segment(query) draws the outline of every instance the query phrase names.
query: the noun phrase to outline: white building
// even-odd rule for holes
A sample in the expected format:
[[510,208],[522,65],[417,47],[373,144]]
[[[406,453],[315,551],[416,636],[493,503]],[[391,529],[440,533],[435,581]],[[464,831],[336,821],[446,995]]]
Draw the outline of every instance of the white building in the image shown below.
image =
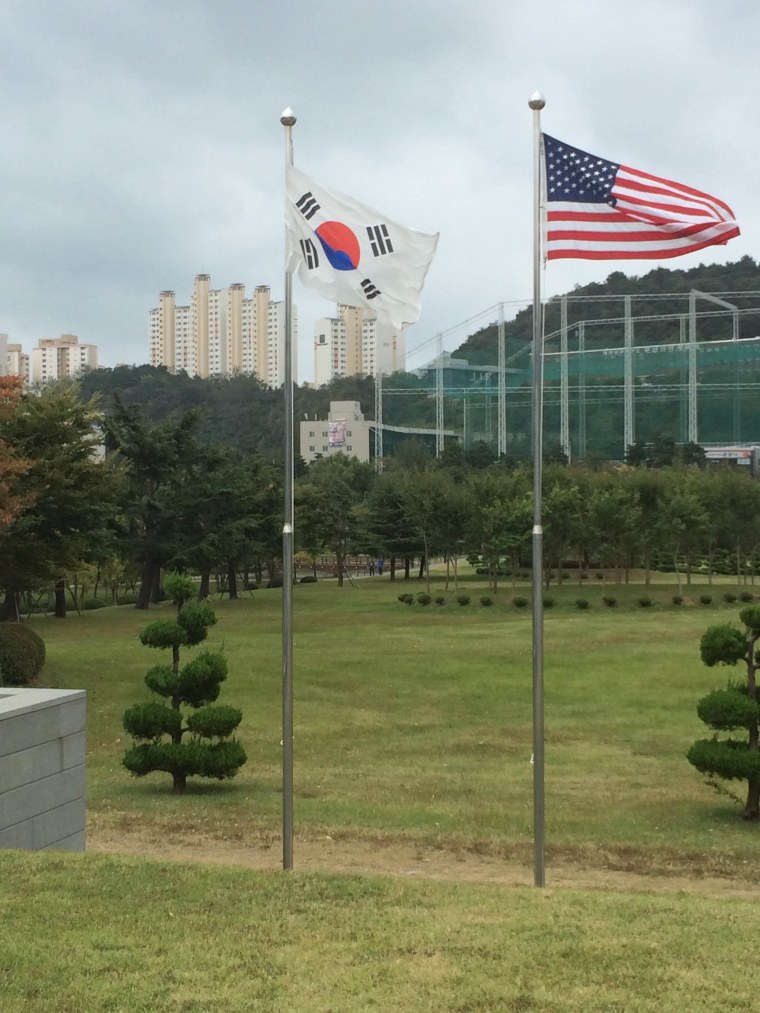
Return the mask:
[[396,332],[386,325],[379,324],[373,311],[367,309],[338,304],[336,318],[322,318],[316,321],[314,332],[314,386],[322,386],[339,376],[367,375],[375,376],[379,370],[385,375],[405,369],[405,337],[403,332]]
[[6,350],[5,357],[7,365],[6,370],[6,374],[21,376],[27,384],[30,382],[30,358],[29,354],[23,352],[21,345],[16,343],[8,343],[8,335],[0,335],[0,361],[2,361],[2,350],[4,346]]
[[76,335],[65,334],[56,339],[40,339],[37,347],[32,350],[29,357],[29,379],[31,383],[42,383],[67,377],[75,377],[86,369],[98,369],[98,347],[92,344],[80,344]]
[[332,456],[336,454],[345,454],[356,457],[361,461],[370,461],[370,434],[374,429],[374,422],[365,421],[359,402],[347,401],[331,401],[327,420],[304,420],[300,422],[300,455],[308,465],[319,456]]
[[[212,289],[209,274],[196,275],[191,302],[188,306],[177,306],[174,291],[163,291],[159,297],[159,306],[149,311],[150,361],[152,365],[163,365],[173,372],[182,370],[202,377],[231,375],[240,372],[254,374],[270,387],[280,387],[284,381],[285,306],[283,302],[272,302],[268,286],[256,286],[251,298],[246,298],[244,284],[235,283],[224,289]],[[293,318],[293,375],[296,376],[297,319],[294,307]]]

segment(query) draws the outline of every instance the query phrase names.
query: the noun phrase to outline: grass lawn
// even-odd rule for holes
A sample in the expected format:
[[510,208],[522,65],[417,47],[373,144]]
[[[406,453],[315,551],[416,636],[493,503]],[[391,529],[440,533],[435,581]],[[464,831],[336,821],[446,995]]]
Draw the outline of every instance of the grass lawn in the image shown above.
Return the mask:
[[[330,581],[295,588],[295,822],[297,835],[416,842],[429,846],[532,859],[532,777],[531,626],[529,610],[514,608],[511,587],[500,591],[492,608],[478,605],[484,582],[464,582],[473,602],[460,608],[449,590],[445,606],[402,605],[396,594],[425,589],[420,581],[390,583],[385,576],[337,589]],[[755,880],[759,827],[744,825],[735,802],[710,791],[684,758],[689,744],[707,732],[694,712],[698,696],[726,680],[727,670],[706,669],[699,659],[698,640],[709,623],[737,618],[740,603],[725,604],[717,588],[691,587],[685,605],[672,605],[672,586],[647,588],[654,605],[639,608],[642,585],[612,586],[583,588],[592,605],[585,612],[575,608],[578,586],[551,589],[556,604],[547,610],[545,626],[547,858],[646,872],[740,875]],[[259,845],[275,842],[281,828],[281,593],[275,590],[216,604],[219,618],[209,643],[225,648],[231,671],[219,701],[241,706],[245,718],[239,732],[250,761],[231,783],[192,782],[186,797],[171,797],[167,774],[132,779],[119,762],[127,744],[120,721],[127,705],[150,697],[141,679],[163,654],[140,646],[138,630],[168,607],[145,614],[128,607],[90,612],[61,621],[39,617],[32,620],[47,642],[46,685],[87,689],[89,714],[88,769],[90,814],[94,827],[128,830],[135,825],[163,841],[194,834]],[[617,608],[605,608],[600,598],[615,592]],[[708,589],[715,599],[708,607],[697,602]]]
[[0,1007],[4,1013],[87,1013],[91,1011],[225,1013],[246,1010],[289,1013],[353,1013],[357,1011],[542,1011],[688,1013],[757,1009],[758,971],[755,948],[760,915],[756,901],[689,896],[497,888],[391,878],[265,873],[102,856],[0,853]]
[[[554,588],[545,623],[547,890],[403,877],[308,874],[298,871],[299,849],[322,839],[435,849],[441,854],[482,856],[482,861],[532,861],[531,628],[529,610],[514,607],[508,586],[489,609],[477,603],[486,586],[473,578],[463,583],[473,602],[460,608],[449,590],[445,606],[402,605],[395,596],[424,586],[382,578],[339,589],[330,583],[298,586],[295,593],[296,872],[284,873],[108,855],[0,852],[0,1010],[4,1013],[74,1013],[165,1010],[180,1013],[410,1011],[748,1011],[756,1009],[760,978],[754,950],[760,912],[754,899],[760,827],[743,824],[737,804],[710,791],[684,758],[686,748],[706,732],[695,714],[696,699],[729,673],[702,667],[697,643],[708,624],[738,618],[739,604],[724,603],[721,590],[692,586],[680,606],[672,605],[673,586],[586,587],[589,609],[577,609],[578,586]],[[180,841],[276,851],[281,825],[281,594],[273,590],[221,604],[209,643],[225,648],[231,672],[220,699],[244,710],[240,735],[250,761],[230,783],[191,782],[186,797],[171,796],[167,774],[132,779],[119,762],[127,744],[120,723],[126,706],[149,697],[142,676],[161,657],[137,641],[143,624],[169,610],[104,609],[61,621],[35,616],[49,653],[42,683],[88,691],[88,783],[91,837],[139,834],[154,855]],[[552,875],[571,865],[593,871],[622,870],[649,876],[638,892],[552,889]],[[730,877],[731,897],[653,888],[670,883]],[[644,592],[653,599],[646,609],[636,603]],[[604,594],[618,599],[614,609],[601,603]]]

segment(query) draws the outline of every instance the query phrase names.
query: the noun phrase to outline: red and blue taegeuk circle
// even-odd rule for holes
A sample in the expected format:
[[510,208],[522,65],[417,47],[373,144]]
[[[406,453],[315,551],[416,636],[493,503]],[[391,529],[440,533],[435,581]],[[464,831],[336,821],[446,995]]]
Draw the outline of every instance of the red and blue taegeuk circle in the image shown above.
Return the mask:
[[360,259],[360,247],[357,237],[351,229],[342,223],[334,221],[328,221],[319,225],[315,231],[329,262],[334,269],[344,271],[354,270],[358,267]]

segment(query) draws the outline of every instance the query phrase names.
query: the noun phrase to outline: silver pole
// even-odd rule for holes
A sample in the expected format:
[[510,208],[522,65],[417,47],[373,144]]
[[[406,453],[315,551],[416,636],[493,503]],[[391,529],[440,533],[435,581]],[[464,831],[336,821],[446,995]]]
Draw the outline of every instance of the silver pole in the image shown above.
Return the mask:
[[[293,483],[294,467],[294,419],[292,359],[292,274],[286,270],[285,277],[284,417],[284,494],[283,551],[282,644],[282,708],[283,744],[282,767],[283,827],[283,870],[293,869],[293,631],[292,625],[294,540],[293,531],[294,509]],[[280,121],[285,128],[285,152],[286,166],[293,165],[292,128],[296,122],[296,117],[288,107],[282,114]]]
[[541,233],[542,229],[541,184],[541,140],[540,111],[545,107],[545,99],[536,91],[529,100],[529,106],[533,111],[534,139],[534,225],[533,370],[532,410],[533,420],[533,523],[532,537],[533,559],[532,569],[533,641],[533,775],[534,817],[534,885],[541,888],[545,885],[544,828],[544,708],[543,685],[543,540],[542,517],[543,371],[542,327],[541,312]]

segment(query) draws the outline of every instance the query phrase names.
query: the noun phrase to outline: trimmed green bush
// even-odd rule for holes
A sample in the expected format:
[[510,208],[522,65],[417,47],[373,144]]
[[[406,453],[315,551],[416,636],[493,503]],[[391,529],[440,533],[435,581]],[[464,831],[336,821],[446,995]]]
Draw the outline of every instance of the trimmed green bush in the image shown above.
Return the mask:
[[461,594],[457,596],[456,600],[459,605],[463,607],[469,604],[471,599],[469,595]]
[[746,603],[754,601],[754,595],[750,592],[745,592],[740,593],[739,597],[741,601]]
[[489,607],[493,605],[493,598],[488,595],[484,595],[480,597],[480,602],[481,606],[485,607]]
[[412,605],[414,602],[414,598],[412,594],[408,593],[404,593],[397,596],[397,600],[402,603],[408,605]]
[[446,601],[445,597],[442,595],[435,595],[434,600],[435,604],[439,606],[443,606]]
[[588,600],[584,598],[579,598],[575,600],[575,607],[581,610],[585,610],[589,608],[589,604],[590,604]]
[[516,596],[512,598],[513,605],[517,608],[523,608],[527,607],[528,603],[528,598],[524,596]]
[[737,595],[732,592],[725,592],[723,595],[723,600],[729,604],[733,603],[737,601]]
[[[216,623],[216,616],[208,603],[195,600],[197,589],[192,579],[176,573],[166,578],[166,587],[176,606],[176,618],[159,620],[148,625],[140,635],[141,642],[149,647],[172,650],[172,663],[152,667],[145,676],[146,687],[166,702],[151,701],[129,707],[123,717],[124,728],[135,740],[122,759],[124,766],[136,776],[143,776],[154,771],[165,771],[173,776],[172,794],[184,794],[188,777],[197,776],[224,779],[232,778],[246,761],[246,753],[237,739],[230,737],[243,717],[239,709],[213,705],[227,676],[227,664],[221,653],[203,652],[180,668],[180,647],[197,646],[206,639],[208,628]],[[194,714],[182,711],[182,704],[194,709]]]
[[544,596],[542,600],[543,601],[543,605],[545,609],[549,609],[553,607],[555,603],[555,599],[550,596]]
[[41,637],[28,626],[18,623],[1,623],[0,628],[0,685],[11,686],[23,686],[29,684],[41,670],[45,662],[45,644]]
[[673,595],[671,600],[674,605],[680,606],[684,600],[683,596],[679,595]]
[[81,611],[87,611],[100,609],[108,606],[109,602],[103,599],[92,598],[88,599],[85,599],[79,602],[79,607]]
[[613,608],[617,606],[617,599],[613,596],[603,596],[602,600],[605,606],[609,608]]
[[653,604],[653,600],[648,596],[642,596],[637,599],[638,605],[642,608],[650,608]]
[[712,604],[712,596],[707,594],[703,594],[699,596],[699,600],[702,605],[708,605]]
[[[312,574],[302,576],[299,580],[299,583],[303,584],[316,583],[318,582],[318,578]],[[255,585],[254,587],[250,588],[251,590],[255,589]]]
[[417,601],[422,607],[427,606],[431,603],[432,599],[431,595],[425,592],[422,592],[417,595]]

